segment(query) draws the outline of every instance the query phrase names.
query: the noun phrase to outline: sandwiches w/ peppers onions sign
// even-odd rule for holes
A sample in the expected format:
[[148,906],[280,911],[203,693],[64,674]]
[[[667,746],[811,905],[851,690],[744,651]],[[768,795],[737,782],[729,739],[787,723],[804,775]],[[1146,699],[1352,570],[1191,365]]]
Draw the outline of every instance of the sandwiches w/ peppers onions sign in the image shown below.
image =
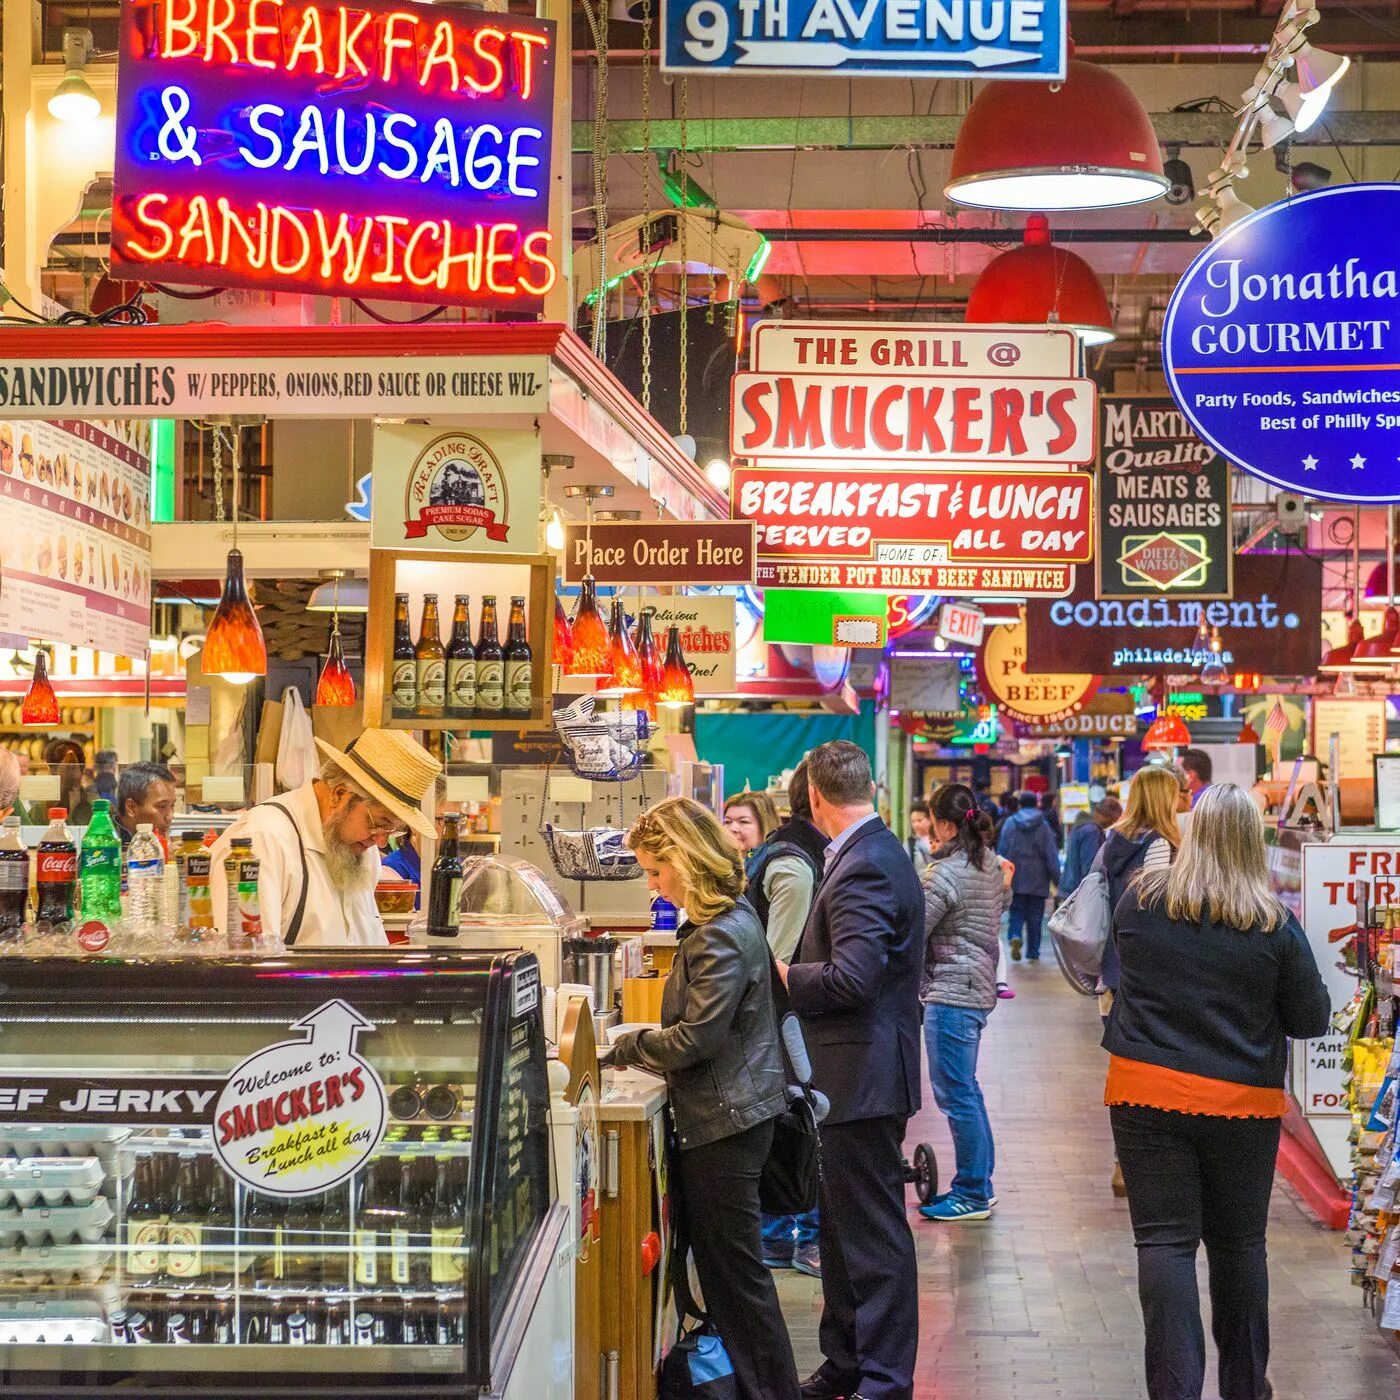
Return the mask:
[[558,275],[547,219],[553,93],[554,25],[447,4],[399,6],[384,0],[357,0],[353,8],[323,0],[130,0],[122,8],[112,240],[113,265],[139,278],[198,285],[256,287],[450,304],[535,309]]
[[806,322],[762,326],[754,337],[753,371],[734,378],[731,450],[753,465],[736,469],[731,490],[732,514],[758,525],[758,585],[959,594],[1006,593],[1060,596],[1074,586],[1074,565],[1092,558],[1092,478],[1064,469],[1092,461],[1095,453],[1095,390],[1092,381],[1075,377],[1078,351],[1072,332],[1046,329]]
[[1201,441],[1168,396],[1104,397],[1101,404],[1097,561],[1099,598],[1116,598],[1186,594],[1198,598],[1228,598],[1231,594],[1232,554],[1229,464],[1210,446]]

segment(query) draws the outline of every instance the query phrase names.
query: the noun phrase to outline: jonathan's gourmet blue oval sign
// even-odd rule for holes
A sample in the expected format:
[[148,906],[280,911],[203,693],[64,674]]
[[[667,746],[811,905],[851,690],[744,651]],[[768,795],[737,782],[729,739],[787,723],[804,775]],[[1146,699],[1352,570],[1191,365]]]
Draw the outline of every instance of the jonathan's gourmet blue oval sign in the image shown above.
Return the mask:
[[1243,469],[1280,486],[1316,497],[1358,501],[1400,501],[1400,240],[1400,184],[1357,184],[1327,188],[1267,206],[1232,227],[1194,259],[1173,293],[1163,331],[1164,366],[1172,395],[1199,435]]

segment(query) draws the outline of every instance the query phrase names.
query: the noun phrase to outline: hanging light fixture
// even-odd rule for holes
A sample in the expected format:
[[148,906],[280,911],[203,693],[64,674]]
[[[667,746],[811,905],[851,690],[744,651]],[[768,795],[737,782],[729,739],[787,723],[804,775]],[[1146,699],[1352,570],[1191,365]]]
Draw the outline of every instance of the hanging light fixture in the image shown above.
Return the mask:
[[1223,645],[1218,627],[1211,627],[1209,641],[1209,655],[1201,670],[1200,680],[1203,685],[1218,685],[1226,683],[1228,679],[1228,673],[1223,662]]
[[575,460],[574,455],[561,453],[546,453],[541,455],[541,472],[543,480],[542,501],[542,512],[548,512],[545,527],[545,545],[548,550],[556,553],[563,549],[565,541],[564,526],[560,510],[556,507],[551,508],[548,497],[549,483],[553,472],[572,470]]
[[679,629],[677,625],[670,625],[667,634],[667,648],[663,664],[657,703],[665,708],[682,708],[695,702],[693,679],[681,647]]
[[561,599],[556,592],[554,600],[553,651],[554,662],[567,674],[571,665],[573,653],[572,630]]
[[[238,429],[234,427],[232,476],[233,494],[232,517],[233,539],[226,563],[226,574],[219,604],[206,634],[201,663],[205,676],[218,676],[234,684],[246,684],[257,676],[267,674],[267,657],[265,641],[247,591],[243,568],[243,557],[237,546],[241,446]],[[213,465],[216,517],[221,523],[224,518],[222,484],[223,429],[215,426],[213,440]]]
[[627,628],[620,595],[613,596],[609,627],[609,673],[604,683],[598,687],[598,694],[614,696],[636,696],[643,692],[642,676],[639,657]]
[[1023,245],[1001,254],[986,265],[969,295],[965,315],[967,323],[1044,325],[1053,323],[1074,330],[1085,345],[1104,344],[1117,338],[1107,298],[1093,269],[1080,257],[1052,244],[1049,221],[1043,213],[1033,213],[1026,221]]
[[366,579],[351,576],[348,570],[340,569],[321,570],[319,575],[322,580],[313,591],[305,609],[310,612],[335,613],[340,612],[366,614],[368,610],[368,583]]
[[1189,746],[1191,738],[1188,728],[1179,715],[1173,714],[1165,714],[1157,717],[1149,728],[1141,743],[1141,747],[1145,750],[1167,749],[1177,747]]
[[1257,745],[1261,742],[1259,736],[1247,719],[1243,722],[1236,743],[1250,745]]
[[1058,82],[993,81],[986,84],[971,105],[959,128],[946,195],[957,203],[975,207],[1016,211],[1059,210],[1119,207],[1156,199],[1171,185],[1163,173],[1161,151],[1149,115],[1130,86],[1106,68],[1076,59],[1071,48],[1065,80]]
[[663,664],[652,630],[653,607],[640,608],[633,640],[639,663],[642,685],[641,693],[623,698],[622,708],[645,709],[651,718],[656,718],[657,707],[661,691]]
[[100,115],[101,103],[86,78],[86,65],[92,50],[93,35],[87,28],[64,28],[62,38],[65,74],[46,105],[49,113],[58,120],[66,122],[85,122],[94,120]]
[[1215,197],[1214,203],[1219,215],[1212,230],[1213,235],[1217,235],[1249,215],[1255,212],[1254,207],[1241,200],[1232,187],[1227,185],[1219,190]]
[[[572,653],[564,674],[574,678],[605,678],[611,674],[611,642],[608,628],[598,610],[595,579],[590,572],[581,581],[579,597],[572,621]],[[567,485],[563,493],[569,497],[583,497],[586,505],[586,550],[590,558],[594,500],[613,496],[613,487],[607,484]]]
[[1355,667],[1370,670],[1388,669],[1396,661],[1392,652],[1400,636],[1400,613],[1393,604],[1385,609],[1380,633],[1366,638],[1355,647],[1351,661]]
[[1297,133],[1306,132],[1320,117],[1328,104],[1332,90],[1350,68],[1350,58],[1314,48],[1311,44],[1304,42],[1294,55],[1295,81],[1282,83],[1277,94]]
[[[339,623],[338,596],[333,596],[333,615],[326,663],[319,677],[314,699],[315,706],[334,707],[348,707],[354,705],[356,698],[354,681],[344,658]],[[338,595],[339,579],[334,579],[331,585]]]
[[61,722],[57,697],[48,673],[48,651],[41,645],[36,648],[34,669],[30,684],[22,704],[21,721],[22,726],[54,726]]
[[545,540],[547,549],[552,552],[557,552],[563,549],[565,541],[565,536],[561,513],[557,507],[552,510],[546,527]]

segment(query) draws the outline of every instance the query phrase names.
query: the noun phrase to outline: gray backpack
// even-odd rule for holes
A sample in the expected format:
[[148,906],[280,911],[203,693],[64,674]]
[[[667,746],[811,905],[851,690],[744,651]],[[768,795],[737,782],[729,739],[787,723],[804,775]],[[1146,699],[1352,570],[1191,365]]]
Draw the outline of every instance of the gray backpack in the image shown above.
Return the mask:
[[1089,997],[1096,994],[1106,945],[1111,930],[1112,910],[1109,897],[1109,883],[1103,869],[1102,847],[1084,878],[1068,899],[1058,906],[1047,922],[1057,962],[1065,978],[1076,991]]

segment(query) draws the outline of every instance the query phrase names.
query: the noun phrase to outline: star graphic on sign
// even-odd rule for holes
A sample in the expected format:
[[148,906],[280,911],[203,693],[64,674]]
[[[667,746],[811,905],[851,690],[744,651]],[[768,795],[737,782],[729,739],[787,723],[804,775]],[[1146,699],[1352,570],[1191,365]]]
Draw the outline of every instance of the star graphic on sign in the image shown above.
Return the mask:
[[1302,464],[1307,471],[1317,470],[1318,460],[1314,455],[1310,454],[1302,460]]
[[1350,458],[1352,469],[1360,469],[1364,468],[1367,459],[1358,452]]

